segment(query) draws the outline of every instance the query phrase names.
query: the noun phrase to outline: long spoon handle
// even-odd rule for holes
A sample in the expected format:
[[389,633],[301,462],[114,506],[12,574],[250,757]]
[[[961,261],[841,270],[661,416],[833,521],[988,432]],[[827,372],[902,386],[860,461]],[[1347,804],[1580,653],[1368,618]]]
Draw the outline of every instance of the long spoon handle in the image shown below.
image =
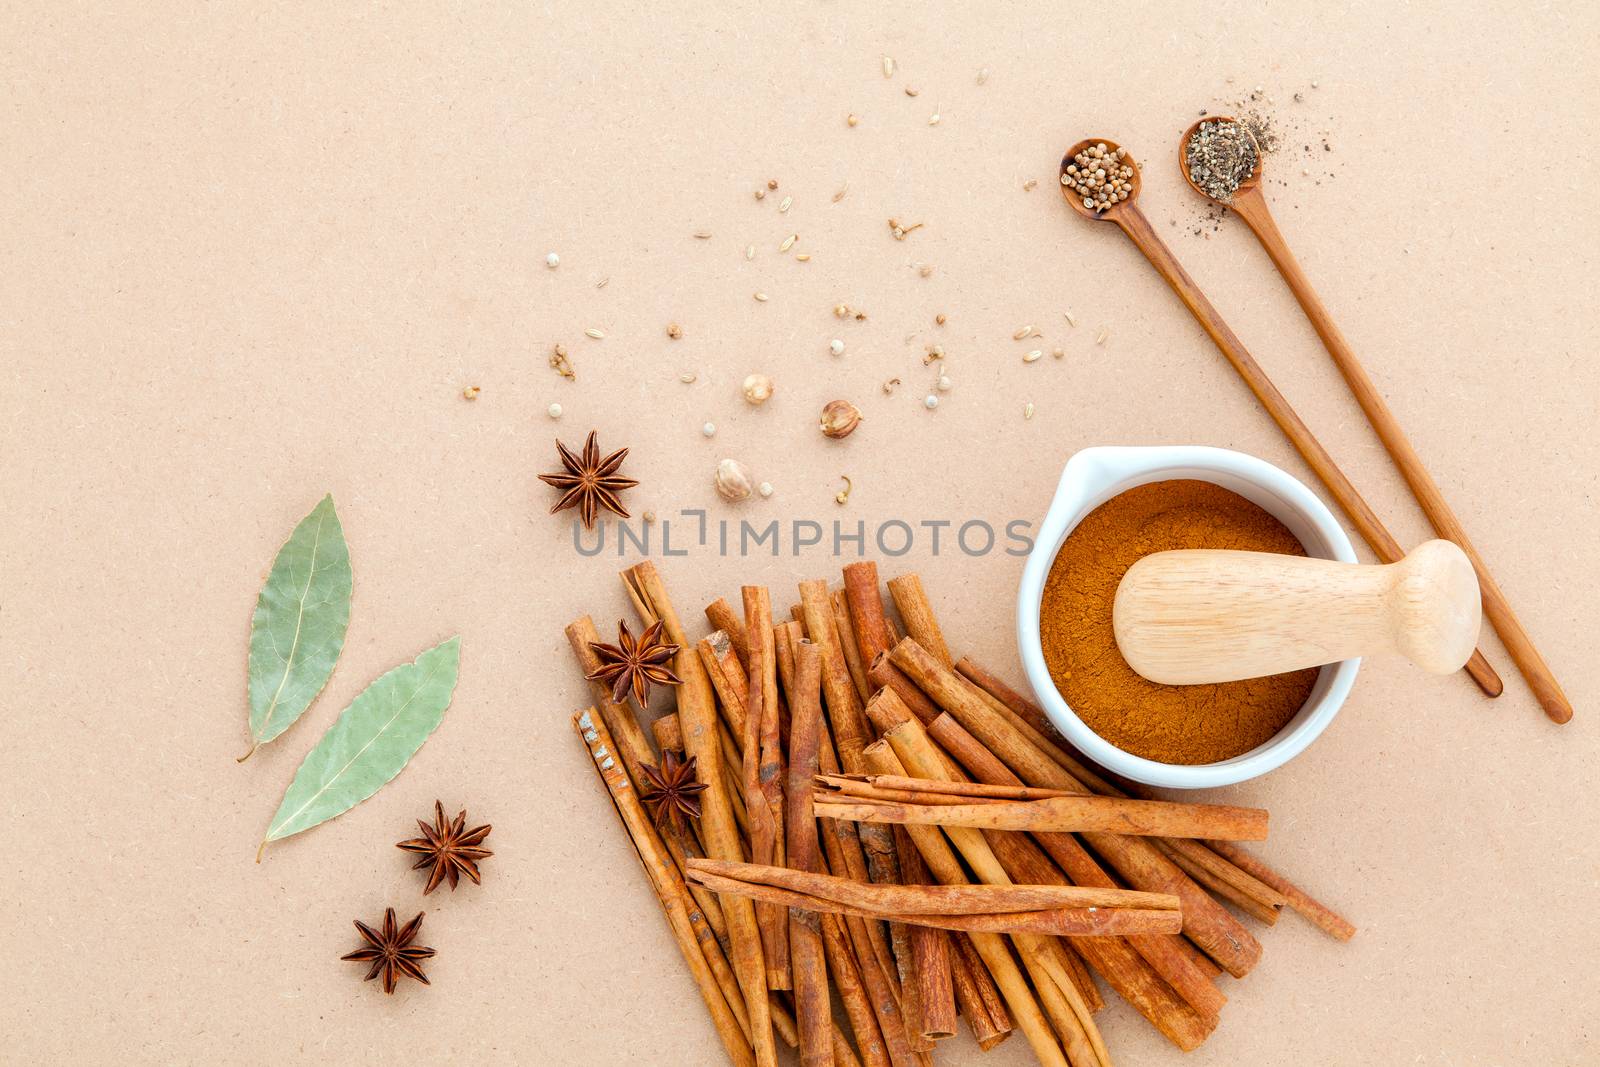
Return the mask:
[[[1395,563],[1404,557],[1404,551],[1363,498],[1192,279],[1132,200],[1119,205],[1111,216],[1182,301],[1358,529],[1375,554],[1385,563]],[[1503,682],[1479,650],[1475,650],[1464,668],[1484,693],[1494,698],[1503,691]]]
[[1232,206],[1257,237],[1293,293],[1438,536],[1453,541],[1466,553],[1477,573],[1486,615],[1547,715],[1558,724],[1568,722],[1574,713],[1570,703],[1528,634],[1418,454],[1321,301],[1275,223],[1258,184],[1241,190]]

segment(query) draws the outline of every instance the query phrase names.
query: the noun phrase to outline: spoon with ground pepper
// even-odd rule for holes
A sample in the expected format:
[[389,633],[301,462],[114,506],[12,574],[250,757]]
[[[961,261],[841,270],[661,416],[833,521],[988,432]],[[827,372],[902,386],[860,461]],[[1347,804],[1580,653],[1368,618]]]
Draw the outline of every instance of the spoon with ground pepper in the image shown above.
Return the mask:
[[[1071,210],[1089,220],[1114,222],[1146,258],[1177,295],[1338,503],[1382,562],[1395,564],[1405,556],[1403,549],[1238,338],[1161,238],[1137,204],[1141,185],[1137,161],[1114,141],[1095,137],[1078,142],[1066,151],[1060,166],[1062,193]],[[1083,181],[1081,158],[1097,149],[1115,157],[1119,168],[1132,170],[1114,201],[1102,194],[1103,186]],[[1480,651],[1474,651],[1464,669],[1488,696],[1499,696],[1503,683]],[[1109,168],[1094,167],[1089,177],[1101,182],[1112,177]],[[1107,169],[1104,179],[1092,172],[1100,169]]]
[[1263,153],[1248,124],[1226,116],[1206,117],[1190,126],[1179,143],[1179,165],[1185,179],[1198,193],[1235,211],[1251,229],[1290,288],[1369,421],[1439,537],[1455,542],[1466,554],[1476,571],[1483,599],[1483,611],[1548,716],[1559,724],[1572,717],[1572,706],[1509,603],[1392,412],[1321,301],[1275,223],[1262,190]]

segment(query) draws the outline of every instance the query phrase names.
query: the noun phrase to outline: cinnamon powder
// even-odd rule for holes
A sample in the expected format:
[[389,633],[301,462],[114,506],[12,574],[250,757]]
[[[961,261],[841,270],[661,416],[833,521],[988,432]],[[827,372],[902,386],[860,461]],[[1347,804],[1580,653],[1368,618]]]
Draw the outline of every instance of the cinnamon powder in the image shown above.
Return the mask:
[[1238,756],[1270,740],[1302,707],[1318,675],[1317,667],[1268,677],[1205,685],[1167,686],[1145,680],[1126,663],[1116,645],[1112,617],[1114,595],[1124,573],[1142,556],[1159,551],[1183,549],[1229,549],[1307,555],[1299,540],[1278,520],[1256,504],[1213,483],[1196,480],[1168,480],[1129,489],[1096,508],[1070,533],[1051,566],[1041,604],[1041,635],[1045,661],[1060,693],[1081,720],[1113,745],[1135,755],[1165,763],[1191,765],[1212,763]]

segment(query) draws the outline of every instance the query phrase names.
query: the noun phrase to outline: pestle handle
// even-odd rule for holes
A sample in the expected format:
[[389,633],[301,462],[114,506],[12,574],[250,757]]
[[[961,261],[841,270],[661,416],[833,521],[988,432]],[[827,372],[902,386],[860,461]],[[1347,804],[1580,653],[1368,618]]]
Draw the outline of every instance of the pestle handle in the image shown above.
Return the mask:
[[1431,540],[1419,546],[1401,560],[1387,565],[1365,565],[1279,554],[1223,550],[1189,550],[1154,553],[1137,561],[1123,577],[1114,600],[1113,623],[1119,650],[1133,669],[1149,680],[1166,684],[1215,683],[1282,673],[1346,659],[1397,651],[1430,673],[1445,674],[1460,669],[1474,651],[1481,623],[1481,600],[1474,570],[1463,550],[1447,540]]

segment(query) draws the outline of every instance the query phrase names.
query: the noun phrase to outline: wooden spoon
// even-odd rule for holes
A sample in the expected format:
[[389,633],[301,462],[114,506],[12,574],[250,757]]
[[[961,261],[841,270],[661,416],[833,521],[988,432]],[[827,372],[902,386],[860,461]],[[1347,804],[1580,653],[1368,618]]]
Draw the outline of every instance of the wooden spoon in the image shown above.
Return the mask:
[[[1403,550],[1331,457],[1239,340],[1140,211],[1137,203],[1141,185],[1139,167],[1130,154],[1122,161],[1134,168],[1131,196],[1099,212],[1089,209],[1064,185],[1061,191],[1072,210],[1089,220],[1113,222],[1126,234],[1183,302],[1337,502],[1378,557],[1387,564],[1403,559]],[[1504,684],[1479,650],[1473,652],[1464,669],[1488,696],[1499,696]],[[1119,145],[1101,137],[1080,141],[1067,150],[1060,165],[1063,174],[1076,155],[1094,144],[1103,143],[1113,152]]]
[[1222,550],[1161,551],[1139,559],[1122,578],[1113,604],[1113,626],[1120,652],[1134,670],[1151,681],[1175,685],[1225,682],[1286,672],[1396,650],[1430,673],[1447,674],[1460,669],[1472,653],[1481,625],[1481,599],[1471,561],[1452,541],[1434,540],[1421,545],[1396,564],[1365,565],[1283,554]]
[[[1271,214],[1261,187],[1263,152],[1256,144],[1256,167],[1228,202],[1212,197],[1189,176],[1186,146],[1203,122],[1236,122],[1228,116],[1208,116],[1190,126],[1179,143],[1179,165],[1185,179],[1200,194],[1233,209],[1255,234],[1305,312],[1373,428],[1415,496],[1438,536],[1454,541],[1466,554],[1476,571],[1484,600],[1483,610],[1547,715],[1557,723],[1566,723],[1572,717],[1573,708],[1458,519],[1389,408],[1339,330],[1288,247]],[[1246,124],[1239,125],[1255,142]]]

